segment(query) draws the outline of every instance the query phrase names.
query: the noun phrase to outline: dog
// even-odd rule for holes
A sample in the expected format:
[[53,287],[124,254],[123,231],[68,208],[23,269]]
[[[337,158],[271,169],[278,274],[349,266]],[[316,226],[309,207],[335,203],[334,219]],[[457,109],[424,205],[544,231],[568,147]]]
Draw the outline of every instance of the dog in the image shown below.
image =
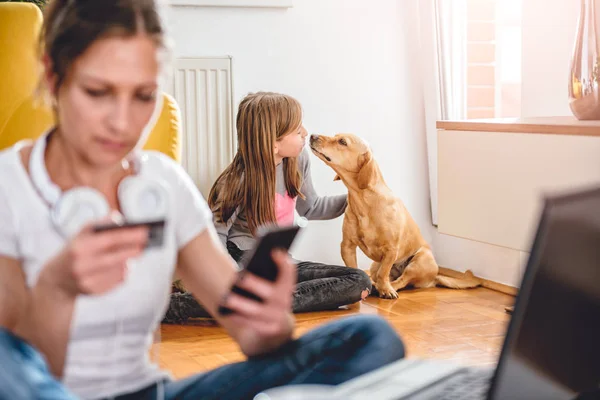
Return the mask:
[[419,288],[429,288],[437,285],[457,289],[465,289],[480,286],[482,282],[469,271],[460,279],[439,275],[439,267],[434,257],[430,246],[424,239],[419,228],[400,199],[395,197],[387,185],[367,143],[356,135],[348,134],[339,134],[333,137],[312,134],[309,141],[312,152],[336,172],[335,180],[341,180],[348,189],[348,205],[345,211],[343,225],[343,239],[341,245],[341,256],[346,266],[357,268],[357,246],[369,258],[373,261],[369,271],[372,282],[380,297],[393,299],[398,297],[398,291],[408,286]]

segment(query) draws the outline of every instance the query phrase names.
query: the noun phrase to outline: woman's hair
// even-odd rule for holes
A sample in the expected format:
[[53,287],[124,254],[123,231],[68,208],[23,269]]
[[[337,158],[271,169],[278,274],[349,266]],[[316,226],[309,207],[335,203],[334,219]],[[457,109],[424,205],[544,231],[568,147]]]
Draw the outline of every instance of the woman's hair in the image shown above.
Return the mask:
[[[276,180],[276,169],[274,151],[275,142],[301,127],[302,110],[298,101],[290,96],[268,92],[250,93],[239,104],[236,123],[238,142],[238,150],[232,162],[220,175],[213,186],[208,197],[208,202],[218,222],[227,222],[239,207],[244,211],[250,231],[254,234],[257,228],[264,225],[276,223],[275,204]],[[291,197],[303,196],[300,191],[301,181],[296,158],[284,158],[283,163],[286,190]]]
[[56,88],[60,87],[74,62],[81,55],[98,39],[114,36],[128,37],[143,33],[152,38],[160,49],[168,50],[163,22],[157,1],[153,0],[51,0],[44,10],[44,23],[40,39],[41,53],[46,55],[51,63],[51,67],[57,78]]

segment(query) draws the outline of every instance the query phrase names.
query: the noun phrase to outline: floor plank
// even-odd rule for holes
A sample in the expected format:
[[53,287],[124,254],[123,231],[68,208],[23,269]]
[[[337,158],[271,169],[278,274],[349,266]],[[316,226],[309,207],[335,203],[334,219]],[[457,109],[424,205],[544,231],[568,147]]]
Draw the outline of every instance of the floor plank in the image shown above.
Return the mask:
[[[401,336],[406,344],[408,357],[423,357],[448,360],[466,365],[491,365],[497,361],[510,315],[503,310],[514,303],[514,297],[483,288],[462,291],[439,288],[431,289],[401,291],[397,300],[387,300],[370,297],[356,309],[302,314],[296,315],[297,324],[295,335],[299,335],[331,320],[358,313],[379,315],[387,319]],[[226,334],[222,328],[205,321],[194,321],[186,325],[162,325],[159,339],[152,348],[151,357],[178,379],[244,359],[237,346]]]

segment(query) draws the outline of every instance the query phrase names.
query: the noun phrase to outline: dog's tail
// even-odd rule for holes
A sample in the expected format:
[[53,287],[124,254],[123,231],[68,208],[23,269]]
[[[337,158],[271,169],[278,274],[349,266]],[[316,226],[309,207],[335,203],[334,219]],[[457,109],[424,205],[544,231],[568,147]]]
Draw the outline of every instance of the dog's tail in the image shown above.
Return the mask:
[[470,270],[468,270],[464,273],[464,277],[458,278],[441,275],[436,275],[436,285],[437,285],[453,289],[465,289],[474,288],[482,285],[482,280],[474,276]]

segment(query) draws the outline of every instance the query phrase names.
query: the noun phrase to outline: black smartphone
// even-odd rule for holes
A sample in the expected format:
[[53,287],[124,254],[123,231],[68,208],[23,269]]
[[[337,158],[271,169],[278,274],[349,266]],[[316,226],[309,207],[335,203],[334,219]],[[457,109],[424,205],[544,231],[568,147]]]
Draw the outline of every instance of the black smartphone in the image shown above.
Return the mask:
[[[264,279],[271,281],[276,281],[278,273],[278,268],[271,256],[272,251],[276,249],[280,249],[288,251],[301,228],[298,226],[289,226],[291,227],[278,228],[272,229],[263,234],[259,235],[257,243],[254,248],[248,261],[243,267],[244,270]],[[252,293],[234,285],[230,291],[234,293],[260,302],[263,300]],[[218,310],[220,315],[228,315],[234,312],[230,309],[221,305]]]
[[165,219],[159,220],[135,222],[114,223],[100,224],[93,227],[93,232],[96,233],[131,227],[148,226],[148,241],[145,247],[147,249],[162,246],[164,239]]

